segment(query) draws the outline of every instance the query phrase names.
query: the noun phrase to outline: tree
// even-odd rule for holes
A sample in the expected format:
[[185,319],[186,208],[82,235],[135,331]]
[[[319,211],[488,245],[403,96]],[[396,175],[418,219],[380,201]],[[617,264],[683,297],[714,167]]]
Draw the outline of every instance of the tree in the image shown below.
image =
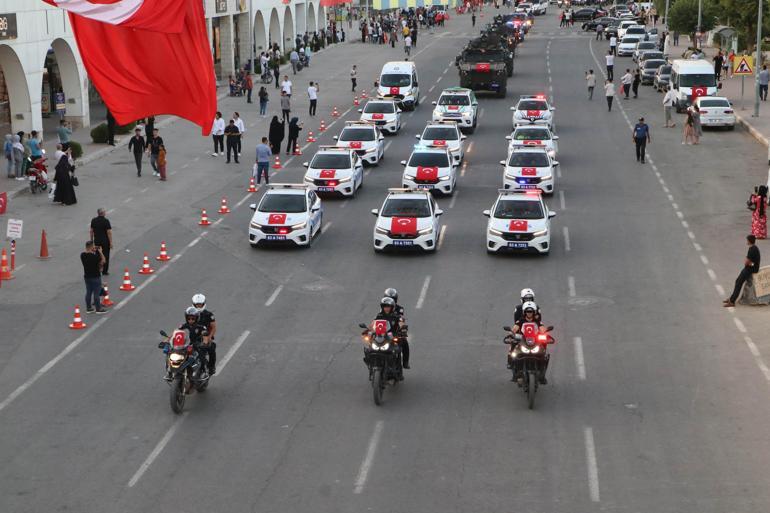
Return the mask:
[[[743,42],[750,51],[755,47],[756,41],[756,30],[758,11],[758,0],[719,0],[720,15],[719,15],[721,23],[735,28]],[[770,5],[767,0],[763,0],[763,26],[767,28],[770,18]],[[767,34],[766,29],[763,29],[763,34]]]
[[[669,26],[670,30],[688,34],[694,39],[697,29],[699,0],[678,0],[669,8]],[[713,0],[702,0],[702,16],[701,31],[707,31],[713,28],[719,11]]]

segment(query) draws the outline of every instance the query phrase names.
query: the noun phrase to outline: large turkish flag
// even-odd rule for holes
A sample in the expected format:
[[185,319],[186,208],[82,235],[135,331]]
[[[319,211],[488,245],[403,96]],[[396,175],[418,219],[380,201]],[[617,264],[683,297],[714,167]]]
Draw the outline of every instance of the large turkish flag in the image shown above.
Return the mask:
[[391,223],[391,233],[395,235],[417,235],[417,218],[393,217]]

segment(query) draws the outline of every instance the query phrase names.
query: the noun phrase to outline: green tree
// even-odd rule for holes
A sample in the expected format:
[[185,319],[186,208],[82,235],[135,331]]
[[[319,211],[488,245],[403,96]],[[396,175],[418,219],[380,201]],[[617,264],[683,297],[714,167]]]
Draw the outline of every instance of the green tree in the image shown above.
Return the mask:
[[[688,34],[694,39],[697,28],[699,0],[677,0],[669,9],[669,26],[670,30]],[[715,26],[716,20],[719,10],[713,0],[702,0],[702,25],[701,30],[706,31],[710,30]]]
[[[755,48],[756,42],[756,31],[758,11],[758,0],[719,0],[719,4],[720,12],[719,17],[722,24],[735,28],[739,35],[739,39],[751,51]],[[767,0],[763,0],[763,34],[767,34],[766,30],[769,24],[770,18],[770,4]]]

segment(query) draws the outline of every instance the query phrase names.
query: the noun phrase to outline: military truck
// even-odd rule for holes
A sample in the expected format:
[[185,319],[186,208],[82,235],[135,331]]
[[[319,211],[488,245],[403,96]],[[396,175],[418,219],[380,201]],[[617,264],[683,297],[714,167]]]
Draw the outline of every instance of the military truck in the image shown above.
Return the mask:
[[506,96],[508,71],[507,59],[512,60],[512,54],[500,44],[499,38],[493,38],[492,42],[487,34],[470,41],[456,59],[456,64],[458,68],[460,81],[460,87],[468,88],[476,91],[483,90],[495,92],[501,98]]

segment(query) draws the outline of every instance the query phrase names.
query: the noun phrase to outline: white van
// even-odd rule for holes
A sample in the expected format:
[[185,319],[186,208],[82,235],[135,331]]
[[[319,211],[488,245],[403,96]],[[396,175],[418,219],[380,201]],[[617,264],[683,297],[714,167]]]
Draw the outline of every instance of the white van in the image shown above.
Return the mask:
[[670,86],[676,95],[676,100],[675,105],[677,112],[682,112],[692,103],[693,88],[704,88],[699,96],[713,96],[717,94],[718,88],[714,71],[713,64],[704,59],[691,60],[683,59],[675,59],[672,64]]
[[408,110],[413,110],[418,105],[420,100],[419,95],[418,76],[414,62],[406,61],[393,61],[385,64],[382,69],[378,84],[378,95],[382,97],[393,98],[401,109]]

